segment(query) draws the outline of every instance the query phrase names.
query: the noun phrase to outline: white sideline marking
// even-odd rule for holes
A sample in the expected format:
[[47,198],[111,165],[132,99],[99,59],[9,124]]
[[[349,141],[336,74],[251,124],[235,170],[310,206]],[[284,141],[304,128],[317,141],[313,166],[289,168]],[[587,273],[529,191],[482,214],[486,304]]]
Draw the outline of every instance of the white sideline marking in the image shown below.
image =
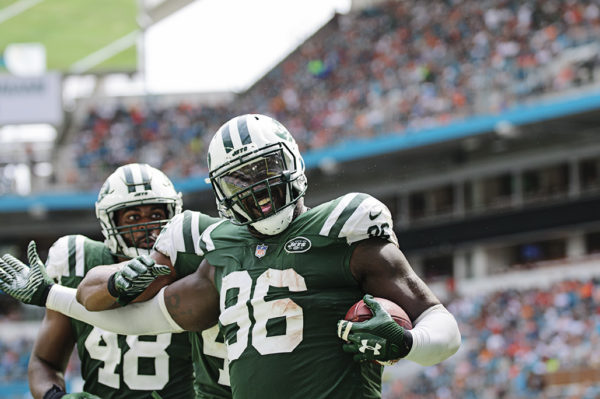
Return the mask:
[[45,0],[21,0],[10,5],[0,10],[0,24],[11,18],[16,16],[20,14],[30,8]]
[[139,30],[136,30],[118,39],[101,49],[87,56],[71,65],[69,71],[73,73],[83,73],[100,64],[113,56],[135,44],[139,34]]

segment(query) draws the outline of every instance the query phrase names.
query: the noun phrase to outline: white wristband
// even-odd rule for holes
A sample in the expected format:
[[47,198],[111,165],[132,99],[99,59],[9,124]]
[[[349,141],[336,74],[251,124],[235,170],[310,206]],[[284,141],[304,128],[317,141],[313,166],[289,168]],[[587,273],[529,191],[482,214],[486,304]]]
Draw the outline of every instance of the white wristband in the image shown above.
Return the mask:
[[441,362],[457,352],[461,342],[461,337],[456,320],[446,309],[442,304],[438,304],[429,308],[424,312],[417,319],[411,332],[413,340],[413,344],[411,350],[405,358],[425,366],[429,366]]
[[126,335],[152,335],[170,332],[180,332],[185,331],[172,318],[168,312],[164,300],[164,291],[166,287],[162,288],[156,296],[146,302],[134,303],[122,308],[102,311],[89,311],[76,300],[76,289],[66,287],[55,284],[51,288],[46,303],[46,308],[59,312],[67,316],[115,333]]

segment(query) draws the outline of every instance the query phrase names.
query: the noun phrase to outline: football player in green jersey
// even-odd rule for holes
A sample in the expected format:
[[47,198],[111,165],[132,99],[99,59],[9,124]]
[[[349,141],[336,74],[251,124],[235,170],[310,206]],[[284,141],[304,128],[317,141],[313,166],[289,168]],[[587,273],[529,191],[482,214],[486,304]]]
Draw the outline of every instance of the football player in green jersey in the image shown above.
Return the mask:
[[[200,213],[187,210],[171,219],[163,229],[156,241],[153,252],[157,251],[169,258],[168,263],[176,270],[173,279],[182,278],[196,271],[203,258],[199,254],[199,238],[205,229],[220,220]],[[194,363],[196,398],[225,399],[232,398],[229,383],[228,363],[224,341],[215,322],[214,327],[198,332],[190,332],[192,347],[191,353]],[[116,297],[129,298],[133,288],[139,283],[139,289],[134,290],[136,296],[148,285],[148,281],[142,281],[148,273],[144,273],[145,269],[150,270],[158,266],[149,258],[139,258],[129,262],[127,266],[135,266],[135,270],[130,270],[127,277],[128,285],[122,287],[122,292],[112,292],[111,286],[120,287],[119,280],[124,276],[115,271],[114,266],[98,266],[88,273],[82,283],[82,300],[88,309],[101,310],[112,307]],[[156,294],[156,287],[167,285],[167,280],[155,283],[143,292],[144,296]]]
[[[151,300],[122,309],[89,313],[75,301],[74,291],[50,285],[47,280],[38,278],[39,264],[15,272],[22,278],[4,282],[20,300],[61,310],[74,317],[91,320],[110,330],[127,333],[202,330],[211,326],[218,320],[226,339],[233,396],[241,398],[285,397],[294,398],[380,398],[381,366],[367,360],[386,362],[404,358],[426,365],[438,363],[455,353],[460,344],[460,334],[455,320],[412,269],[398,247],[390,213],[382,203],[367,194],[352,193],[311,209],[304,206],[303,197],[307,186],[302,158],[294,140],[285,127],[271,118],[261,115],[243,115],[226,122],[214,136],[209,147],[209,175],[221,215],[228,219],[207,227],[199,240],[199,251],[205,258],[196,272],[169,285]],[[413,322],[414,328],[408,331],[397,325],[385,311],[366,295],[365,300],[374,311],[373,319],[359,324],[338,320],[366,293],[392,300],[405,309]],[[169,258],[157,251],[151,255],[158,264],[169,264]]]
[[[157,391],[163,398],[176,398],[193,397],[190,341],[187,334],[163,334],[155,336],[130,336],[118,335],[70,318],[54,311],[47,310],[29,362],[29,380],[31,392],[35,398],[57,398],[65,395],[64,371],[75,343],[81,362],[81,373],[85,382],[84,390],[104,398],[148,398],[153,391]],[[65,236],[56,241],[50,249],[46,264],[48,276],[64,286],[76,287],[86,274],[94,267],[128,259],[147,253],[153,245],[163,225],[182,210],[181,194],[176,192],[171,182],[162,172],[145,164],[129,164],[119,168],[107,179],[100,192],[96,206],[96,214],[100,222],[105,240],[104,244],[80,235]],[[170,269],[162,270],[150,267],[150,282],[156,277],[153,272],[170,273]]]

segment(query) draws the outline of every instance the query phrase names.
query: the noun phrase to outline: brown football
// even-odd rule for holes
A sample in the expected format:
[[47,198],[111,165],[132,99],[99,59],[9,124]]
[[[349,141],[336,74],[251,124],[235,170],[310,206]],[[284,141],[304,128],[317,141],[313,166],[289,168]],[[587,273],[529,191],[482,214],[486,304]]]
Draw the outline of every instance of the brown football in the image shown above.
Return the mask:
[[[389,300],[383,298],[375,297],[374,299],[378,301],[382,306],[391,316],[396,322],[398,324],[406,329],[412,329],[412,323],[406,312],[397,304]],[[370,309],[362,299],[351,307],[346,314],[345,319],[354,322],[361,322],[370,319],[373,315]]]

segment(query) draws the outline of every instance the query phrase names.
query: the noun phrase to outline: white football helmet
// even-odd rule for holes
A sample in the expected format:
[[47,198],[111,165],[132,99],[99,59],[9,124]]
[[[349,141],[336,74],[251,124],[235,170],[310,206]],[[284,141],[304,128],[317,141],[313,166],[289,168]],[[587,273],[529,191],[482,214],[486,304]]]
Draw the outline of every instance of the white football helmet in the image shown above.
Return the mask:
[[219,128],[209,145],[208,154],[209,179],[216,196],[217,206],[221,215],[239,225],[249,224],[260,233],[267,235],[275,235],[286,229],[292,221],[295,203],[304,195],[307,187],[304,162],[299,152],[297,144],[286,128],[279,122],[267,116],[256,114],[246,114],[232,119]]
[[[106,245],[113,254],[126,256],[131,258],[149,253],[150,249],[130,246],[124,238],[129,234],[131,238],[133,231],[145,230],[149,240],[149,231],[156,228],[157,224],[163,226],[174,216],[182,211],[182,202],[181,193],[176,192],[170,179],[161,171],[146,164],[133,163],[120,167],[107,178],[101,189],[95,206],[96,210],[96,215],[100,222]],[[115,212],[120,209],[147,204],[165,204],[168,219],[164,220],[118,227],[115,220]],[[153,229],[147,229],[148,225],[153,225]]]

